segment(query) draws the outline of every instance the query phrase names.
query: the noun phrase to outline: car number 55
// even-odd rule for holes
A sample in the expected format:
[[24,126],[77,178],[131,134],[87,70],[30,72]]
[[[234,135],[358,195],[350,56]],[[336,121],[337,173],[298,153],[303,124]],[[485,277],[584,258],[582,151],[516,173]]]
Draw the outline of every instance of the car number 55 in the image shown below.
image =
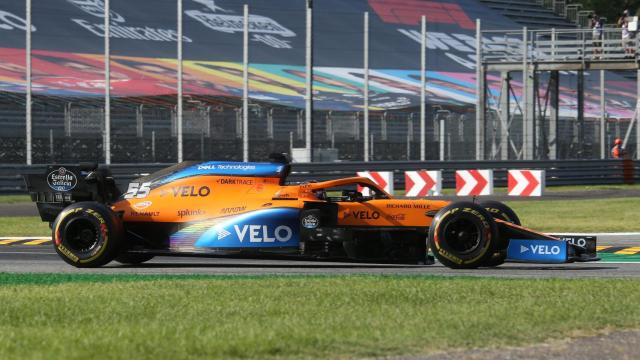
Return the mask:
[[124,194],[124,198],[126,199],[139,198],[137,199],[145,198],[149,193],[151,189],[150,188],[151,183],[147,182],[141,183],[133,182],[129,184],[128,189],[126,193]]

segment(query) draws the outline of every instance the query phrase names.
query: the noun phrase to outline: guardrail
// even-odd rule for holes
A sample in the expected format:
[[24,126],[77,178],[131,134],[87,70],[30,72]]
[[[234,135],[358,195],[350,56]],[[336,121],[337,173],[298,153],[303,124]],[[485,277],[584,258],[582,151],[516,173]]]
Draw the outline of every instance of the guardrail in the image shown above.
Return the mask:
[[[528,161],[514,160],[512,161],[409,161],[318,163],[293,163],[292,172],[289,178],[289,182],[300,182],[314,180],[320,181],[352,176],[358,171],[394,171],[394,185],[396,189],[404,189],[404,171],[413,170],[443,170],[443,187],[448,188],[455,187],[455,170],[494,169],[494,186],[503,187],[507,185],[507,169],[542,169],[546,171],[546,186],[640,183],[640,161],[626,160],[564,160]],[[0,194],[12,194],[25,193],[26,189],[21,175],[27,173],[44,173],[47,165],[0,165]],[[172,165],[173,164],[118,164],[109,166],[120,188],[126,188],[127,183],[136,178]]]
[[345,163],[336,164],[330,163],[294,164],[291,181],[302,181],[312,179],[319,181],[354,175],[356,171],[391,171],[395,172],[394,183],[396,189],[404,189],[404,171],[411,170],[441,170],[443,178],[443,187],[455,188],[455,170],[484,169],[494,169],[494,185],[498,187],[507,187],[507,169],[546,169],[546,186],[573,185],[618,184],[640,182],[640,161],[624,160],[584,160],[576,161],[572,160],[552,161],[452,161],[442,162],[438,161]]

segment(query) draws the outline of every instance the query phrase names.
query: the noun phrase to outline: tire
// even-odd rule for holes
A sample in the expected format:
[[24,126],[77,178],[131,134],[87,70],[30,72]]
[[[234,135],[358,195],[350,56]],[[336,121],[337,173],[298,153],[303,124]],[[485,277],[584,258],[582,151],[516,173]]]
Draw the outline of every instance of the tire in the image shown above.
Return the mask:
[[479,205],[489,212],[494,218],[506,221],[517,225],[521,225],[520,219],[514,211],[510,207],[505,204],[498,201],[489,200],[479,201]]
[[[517,225],[521,225],[520,219],[514,211],[508,206],[501,202],[489,200],[479,202],[479,205],[485,208],[494,218],[506,221]],[[498,266],[504,263],[507,256],[508,239],[502,237],[499,242],[498,249],[487,261],[483,266],[492,267]]]
[[76,267],[82,268],[93,267],[99,267],[108,263],[114,259],[119,252],[123,236],[123,228],[121,219],[103,204],[95,202],[78,202],[67,207],[59,214],[53,224],[52,235],[54,247],[59,256],[66,262]]
[[505,262],[507,255],[507,250],[505,249],[503,250],[499,250],[492,255],[482,266],[487,267],[496,267],[501,265]]
[[435,256],[441,263],[450,268],[476,268],[484,265],[487,261],[497,250],[499,239],[498,228],[492,216],[482,207],[470,202],[455,202],[441,209],[434,218],[429,230],[429,245]]
[[120,253],[114,260],[120,263],[127,265],[137,265],[145,262],[150,260],[154,258],[154,255],[142,253]]

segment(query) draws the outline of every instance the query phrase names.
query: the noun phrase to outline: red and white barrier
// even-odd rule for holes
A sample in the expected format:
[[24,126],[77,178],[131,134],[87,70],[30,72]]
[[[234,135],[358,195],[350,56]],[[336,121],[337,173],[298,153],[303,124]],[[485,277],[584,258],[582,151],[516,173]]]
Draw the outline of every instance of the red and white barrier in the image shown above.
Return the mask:
[[493,170],[456,170],[456,195],[461,196],[468,196],[491,195],[493,194]]
[[545,185],[545,170],[508,170],[508,196],[521,196],[525,197],[532,196],[542,196]]
[[422,170],[420,171],[405,171],[405,196],[413,197],[436,196],[441,195],[442,185],[442,175],[440,170]]
[[[357,176],[364,177],[368,178],[374,182],[382,188],[387,192],[393,195],[394,190],[393,177],[393,172],[383,171],[364,171],[362,172],[357,172]],[[370,196],[368,189],[364,188],[364,189],[358,186],[358,191],[362,192],[364,196]]]

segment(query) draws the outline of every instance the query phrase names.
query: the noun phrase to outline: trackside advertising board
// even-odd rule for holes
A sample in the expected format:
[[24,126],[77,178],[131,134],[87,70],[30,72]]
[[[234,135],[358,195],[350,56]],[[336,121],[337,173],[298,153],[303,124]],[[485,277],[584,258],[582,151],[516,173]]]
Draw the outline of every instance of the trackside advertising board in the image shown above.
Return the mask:
[[[474,53],[475,19],[482,18],[484,28],[519,28],[517,24],[491,10],[475,0],[400,1],[394,0],[321,0],[313,2],[314,19],[314,66],[361,67],[363,42],[363,12],[370,12],[371,66],[375,68],[419,69],[419,35],[420,15],[426,15],[429,28],[429,69],[447,71],[471,71],[469,64]],[[242,57],[243,5],[248,4],[250,12],[250,63],[305,65],[305,0],[183,0],[183,41],[185,59],[241,62]],[[176,54],[176,0],[110,0],[113,55],[158,58],[174,58]],[[32,2],[33,49],[79,53],[103,53],[103,0],[48,0]],[[23,0],[13,0],[0,3],[0,46],[10,48],[24,48],[25,4]]]
[[[370,105],[372,110],[400,109],[419,106],[420,86],[420,17],[425,14],[428,24],[427,47],[427,102],[431,105],[473,106],[475,102],[475,18],[481,18],[483,29],[520,29],[519,25],[476,0],[349,0],[322,0],[313,2],[314,107],[319,110],[361,110],[363,85],[363,12],[370,12]],[[250,95],[252,99],[300,108],[304,107],[305,63],[305,0],[183,0],[184,94],[242,97],[242,57],[243,5],[248,3],[250,10]],[[49,0],[32,2],[33,93],[57,96],[101,96],[104,92],[103,74],[104,4],[102,0]],[[177,31],[176,0],[111,0],[111,95],[115,97],[175,95]],[[0,2],[0,91],[24,93],[25,4],[23,0]],[[622,78],[614,74],[607,74],[609,92],[606,107],[611,117],[630,117],[635,101],[634,92],[618,83]],[[573,76],[567,75],[561,84],[561,117],[574,114]],[[598,103],[585,95],[586,116],[599,116]],[[497,77],[489,77],[487,86],[497,94],[500,85]],[[587,77],[585,89],[596,88],[597,78]],[[519,95],[520,89],[514,74],[514,91]],[[489,35],[484,41],[489,44],[493,38]]]

